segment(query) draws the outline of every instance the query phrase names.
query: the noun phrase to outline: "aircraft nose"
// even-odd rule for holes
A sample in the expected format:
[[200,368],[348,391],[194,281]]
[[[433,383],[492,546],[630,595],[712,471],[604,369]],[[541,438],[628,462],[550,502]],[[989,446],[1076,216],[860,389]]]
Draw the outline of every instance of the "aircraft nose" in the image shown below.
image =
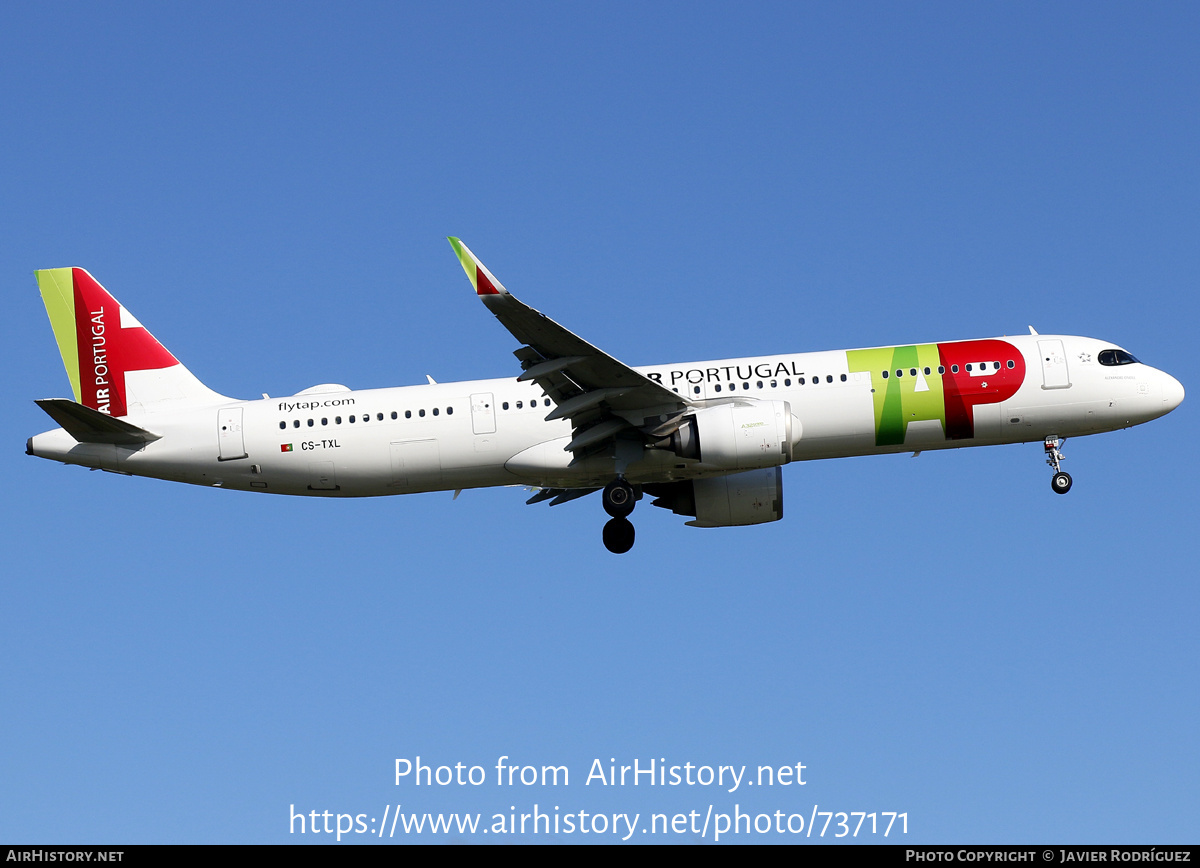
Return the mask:
[[1179,406],[1185,396],[1185,390],[1181,383],[1176,379],[1170,375],[1164,374],[1165,380],[1163,386],[1163,397],[1167,413]]

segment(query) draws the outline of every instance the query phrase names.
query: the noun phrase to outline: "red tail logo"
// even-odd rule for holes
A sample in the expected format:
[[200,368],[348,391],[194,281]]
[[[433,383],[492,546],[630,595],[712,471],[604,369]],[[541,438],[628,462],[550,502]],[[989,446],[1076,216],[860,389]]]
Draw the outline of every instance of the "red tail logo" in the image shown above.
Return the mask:
[[100,412],[115,416],[127,415],[125,378],[128,372],[167,368],[179,364],[178,360],[114,300],[112,296],[83,269],[72,268],[74,307],[80,378],[81,403]]

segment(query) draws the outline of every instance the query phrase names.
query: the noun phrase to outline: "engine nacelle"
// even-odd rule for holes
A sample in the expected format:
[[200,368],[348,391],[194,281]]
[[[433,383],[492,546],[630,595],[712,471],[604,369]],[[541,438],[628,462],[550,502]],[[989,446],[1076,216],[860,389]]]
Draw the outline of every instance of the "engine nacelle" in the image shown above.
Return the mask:
[[775,467],[792,461],[794,438],[799,438],[800,422],[794,419],[787,401],[755,401],[721,404],[697,410],[695,414],[687,417],[670,439],[670,448],[681,457],[696,459],[707,465],[735,470]]
[[693,480],[660,487],[653,505],[671,509],[677,514],[694,516],[694,520],[686,523],[690,526],[705,527],[741,526],[771,522],[782,518],[782,472],[779,466]]

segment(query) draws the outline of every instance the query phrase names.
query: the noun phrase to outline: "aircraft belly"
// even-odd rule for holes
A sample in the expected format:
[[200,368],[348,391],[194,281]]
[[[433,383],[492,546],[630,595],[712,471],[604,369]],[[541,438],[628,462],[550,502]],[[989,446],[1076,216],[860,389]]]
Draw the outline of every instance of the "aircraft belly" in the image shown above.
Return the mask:
[[504,465],[506,470],[522,478],[539,479],[550,473],[557,478],[571,475],[569,465],[573,458],[572,453],[565,451],[565,447],[570,441],[569,435],[536,444],[521,451],[507,460]]
[[1164,391],[1161,382],[1150,382],[1146,379],[1141,378],[1123,383],[1120,394],[1113,397],[1102,412],[1109,422],[1111,428],[1124,427],[1149,421],[1159,417],[1170,409],[1164,404]]
[[974,437],[970,439],[979,444],[988,443],[998,443],[1003,441],[1003,428],[1001,416],[1001,404],[993,403],[989,404],[977,404],[972,408]]
[[946,444],[946,437],[943,425],[940,420],[913,420],[908,425],[904,443],[905,449],[912,449],[916,450],[937,448]]
[[875,443],[875,427],[870,390],[863,388],[845,388],[836,386],[823,394],[819,392],[800,393],[791,403],[792,412],[800,420],[802,433],[792,452],[795,460],[845,454],[861,454],[873,451]]
[[409,491],[416,490],[427,490],[440,486],[442,479],[442,469],[440,449],[436,438],[393,441],[390,445],[390,466],[391,474],[390,485],[396,488]]

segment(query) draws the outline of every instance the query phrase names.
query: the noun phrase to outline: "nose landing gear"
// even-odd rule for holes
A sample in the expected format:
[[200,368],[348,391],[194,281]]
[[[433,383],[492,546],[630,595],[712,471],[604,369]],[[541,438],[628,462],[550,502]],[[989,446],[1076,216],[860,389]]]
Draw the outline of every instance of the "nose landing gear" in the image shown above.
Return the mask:
[[605,511],[613,518],[605,524],[603,531],[603,543],[610,552],[618,554],[627,552],[632,548],[635,538],[635,528],[628,519],[634,508],[636,501],[636,493],[623,477],[618,477],[605,487],[602,494],[602,501]]
[[1047,458],[1047,464],[1053,468],[1054,472],[1051,482],[1052,490],[1058,494],[1065,494],[1072,488],[1072,479],[1069,474],[1061,470],[1060,466],[1063,456],[1059,448],[1066,440],[1056,437],[1046,437],[1044,443],[1044,448]]

